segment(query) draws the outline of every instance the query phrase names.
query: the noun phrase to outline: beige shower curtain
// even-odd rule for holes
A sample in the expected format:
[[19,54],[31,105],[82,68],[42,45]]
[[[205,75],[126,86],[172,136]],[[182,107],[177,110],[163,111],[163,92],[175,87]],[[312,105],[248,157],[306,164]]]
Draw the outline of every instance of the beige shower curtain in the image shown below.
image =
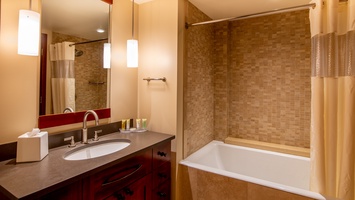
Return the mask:
[[330,199],[355,200],[354,191],[355,187],[354,183],[355,177],[354,171],[355,157],[355,0],[351,0],[339,3],[339,0],[315,0],[316,8],[310,10],[310,14],[312,41],[312,78],[311,127],[311,190],[322,194]]
[[63,43],[50,44],[50,57],[52,69],[52,76],[51,80],[52,88],[53,112],[54,114],[63,113],[65,108],[72,108],[75,112],[75,87],[74,66],[75,50],[75,46],[70,46],[71,42],[61,42]]

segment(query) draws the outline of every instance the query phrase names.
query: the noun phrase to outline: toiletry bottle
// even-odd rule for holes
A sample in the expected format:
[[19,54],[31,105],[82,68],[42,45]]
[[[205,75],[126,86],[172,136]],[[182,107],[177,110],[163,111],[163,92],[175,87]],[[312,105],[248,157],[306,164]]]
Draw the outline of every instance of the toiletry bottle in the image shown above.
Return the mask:
[[126,128],[126,121],[127,120],[123,119],[122,120],[121,130],[125,130]]
[[136,119],[136,126],[137,130],[141,129],[141,119]]
[[142,129],[146,129],[147,127],[147,119],[142,119]]
[[130,130],[130,119],[127,119],[126,122],[126,130]]

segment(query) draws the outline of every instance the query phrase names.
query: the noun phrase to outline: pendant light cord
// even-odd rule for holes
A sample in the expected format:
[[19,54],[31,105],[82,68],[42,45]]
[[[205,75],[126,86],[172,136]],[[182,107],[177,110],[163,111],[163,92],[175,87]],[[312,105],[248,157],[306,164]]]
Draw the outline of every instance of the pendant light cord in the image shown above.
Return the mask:
[[132,0],[132,39],[134,39],[134,0]]
[[29,7],[31,11],[32,9],[32,0],[29,1]]

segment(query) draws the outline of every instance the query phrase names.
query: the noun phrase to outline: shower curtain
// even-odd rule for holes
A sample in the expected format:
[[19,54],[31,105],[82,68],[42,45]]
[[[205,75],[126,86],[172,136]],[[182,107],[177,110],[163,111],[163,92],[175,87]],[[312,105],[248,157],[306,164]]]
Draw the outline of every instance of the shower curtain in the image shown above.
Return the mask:
[[312,77],[311,88],[312,92],[311,109],[311,190],[318,192],[327,197],[345,200],[355,200],[354,187],[355,141],[355,0],[351,0],[339,3],[339,0],[315,0],[316,7],[310,10],[310,14],[312,42]]
[[52,90],[53,110],[54,114],[63,113],[64,109],[68,107],[73,109],[75,112],[75,87],[74,66],[75,50],[75,46],[69,46],[73,42],[61,42],[63,43],[50,44],[50,57],[52,69],[52,79],[51,77]]

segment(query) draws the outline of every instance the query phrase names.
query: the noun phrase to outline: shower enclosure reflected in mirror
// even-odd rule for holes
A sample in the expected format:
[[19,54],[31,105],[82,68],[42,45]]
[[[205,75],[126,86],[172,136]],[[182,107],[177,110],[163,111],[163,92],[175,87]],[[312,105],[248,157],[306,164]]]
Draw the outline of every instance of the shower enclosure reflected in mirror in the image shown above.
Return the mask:
[[103,68],[103,51],[104,43],[108,42],[109,30],[108,28],[110,11],[110,4],[100,0],[42,0],[42,35],[41,44],[42,48],[41,65],[40,96],[40,115],[58,114],[66,112],[75,112],[93,109],[107,108],[108,82],[109,70]]

